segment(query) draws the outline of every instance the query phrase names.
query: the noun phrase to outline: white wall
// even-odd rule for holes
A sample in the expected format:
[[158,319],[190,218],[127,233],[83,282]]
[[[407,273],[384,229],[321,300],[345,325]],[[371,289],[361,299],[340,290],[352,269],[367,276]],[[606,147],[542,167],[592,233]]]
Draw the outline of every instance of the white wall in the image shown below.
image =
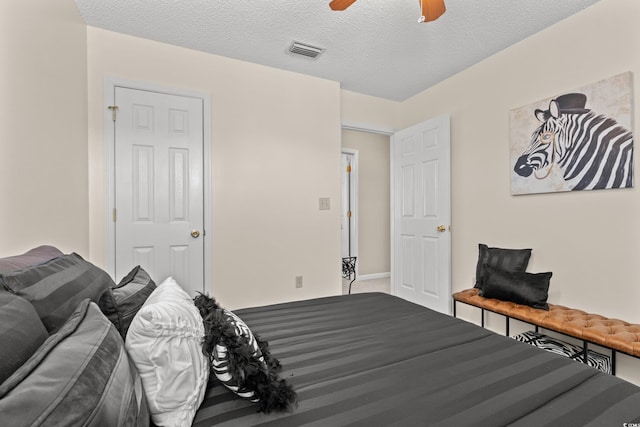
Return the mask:
[[[339,292],[339,266],[333,272],[333,259],[339,258],[338,212],[317,212],[317,198],[325,195],[339,201],[339,176],[331,171],[339,168],[339,120],[392,128],[404,127],[443,113],[452,114],[453,188],[453,290],[469,287],[474,273],[478,242],[507,247],[531,246],[534,250],[530,271],[554,271],[550,299],[555,302],[640,322],[636,306],[639,297],[640,201],[636,189],[520,196],[509,195],[508,112],[513,108],[629,70],[639,75],[640,3],[626,0],[605,0],[400,104],[341,90],[336,83],[85,27],[72,1],[1,2],[0,49],[1,67],[0,146],[3,164],[0,188],[5,201],[0,222],[3,254],[14,253],[40,243],[54,243],[66,250],[89,251],[98,264],[105,259],[104,159],[103,136],[103,78],[107,76],[131,79],[206,92],[212,95],[215,250],[215,280],[221,295],[235,305],[243,305],[242,293],[252,292],[262,302]],[[86,63],[89,69],[89,185],[87,189],[86,106]],[[291,292],[294,275],[305,275],[305,288]]]
[[[343,95],[343,122],[356,121],[398,128],[403,128],[445,113],[451,113],[452,156],[452,285],[454,291],[470,287],[475,273],[478,243],[504,247],[532,247],[533,252],[528,271],[553,271],[549,301],[640,323],[637,302],[640,298],[640,201],[637,189],[614,190],[515,196],[510,195],[509,111],[546,97],[563,93],[626,71],[640,75],[640,28],[636,25],[640,17],[640,3],[626,0],[603,0],[593,6],[503,51],[396,106],[379,102],[371,108],[363,96],[352,94]],[[639,123],[639,109],[635,107],[634,122]],[[637,83],[632,98],[640,99]],[[638,161],[636,146],[636,175]]]
[[344,90],[341,90],[341,116],[342,124],[357,128],[360,127],[371,130],[380,130],[386,133],[398,129],[397,125],[398,121],[397,115],[400,109],[400,103],[395,101],[388,100]]
[[[553,271],[549,301],[640,323],[637,303],[640,299],[640,197],[637,189],[594,191],[518,196],[510,195],[509,111],[545,97],[563,93],[626,71],[640,75],[640,3],[624,0],[603,0],[595,5],[445,81],[403,103],[401,115],[403,127],[443,113],[451,113],[452,157],[452,278],[454,291],[470,287],[475,271],[478,243],[504,247],[532,247],[533,251],[529,272]],[[636,146],[636,175],[638,171],[637,154],[640,148]],[[637,107],[634,122],[639,123]],[[637,85],[634,98],[639,99]]]
[[0,257],[20,253],[40,244],[53,244],[66,251],[75,251],[84,256],[88,256],[87,146],[86,142],[87,122],[86,28],[73,0],[52,1],[46,0],[0,1],[0,159],[0,196],[2,200],[0,211]]
[[[471,287],[476,265],[478,243],[511,248],[532,247],[534,252],[528,270],[533,272],[552,271],[549,301],[640,324],[640,196],[637,189],[595,191],[517,196],[510,195],[509,110],[631,70],[637,80],[640,72],[640,2],[627,0],[602,0],[593,6],[503,51],[394,107],[387,105],[394,112],[387,116],[381,103],[365,106],[362,98],[352,94],[343,97],[343,121],[357,121],[402,128],[445,113],[451,114],[452,174],[452,285],[454,292]],[[619,355],[619,375],[640,384],[637,360]],[[479,310],[459,306],[459,315],[479,323]],[[505,330],[502,316],[490,316],[488,326],[499,331]],[[640,147],[636,143],[635,158],[636,187],[640,184],[638,154]],[[635,101],[634,123],[640,123],[640,109]],[[640,87],[636,80],[633,98],[640,99]]]
[[[104,264],[106,259],[106,161],[104,151],[104,79],[108,77],[138,81],[211,94],[212,124],[213,253],[209,261],[213,263],[213,282],[208,290],[225,308],[234,308],[337,294],[341,293],[340,266],[340,219],[338,209],[318,211],[318,197],[331,197],[334,208],[340,205],[340,91],[338,83],[88,27],[90,206],[90,244],[92,260]],[[296,275],[303,275],[303,288],[295,289]]]
[[[340,121],[384,128],[400,128],[449,112],[452,118],[453,289],[458,290],[471,286],[479,242],[506,247],[532,246],[534,252],[529,271],[553,271],[550,301],[640,323],[637,303],[640,299],[640,198],[636,189],[511,197],[509,187],[508,110],[630,70],[640,75],[640,1],[605,0],[402,103],[339,90],[339,84],[85,27],[73,0],[0,1],[0,156],[4,161],[0,173],[0,256],[15,254],[43,242],[56,245],[66,252],[77,251],[99,264],[105,262],[106,231],[103,78],[110,76],[211,93],[213,109],[214,275],[213,294],[230,308],[340,293],[339,212],[318,212],[316,198],[330,196],[335,206],[339,196]],[[294,290],[294,275],[305,275],[305,287]],[[637,366],[637,361],[622,357],[620,368]],[[633,98],[640,100],[637,83]]]

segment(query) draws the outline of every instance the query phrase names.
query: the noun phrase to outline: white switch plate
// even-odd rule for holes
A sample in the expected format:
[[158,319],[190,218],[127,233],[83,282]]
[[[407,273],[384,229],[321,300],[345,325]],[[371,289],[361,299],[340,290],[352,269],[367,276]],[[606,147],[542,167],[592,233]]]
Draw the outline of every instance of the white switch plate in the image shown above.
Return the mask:
[[322,197],[320,198],[319,199],[319,209],[322,210],[330,210],[330,198],[328,197]]

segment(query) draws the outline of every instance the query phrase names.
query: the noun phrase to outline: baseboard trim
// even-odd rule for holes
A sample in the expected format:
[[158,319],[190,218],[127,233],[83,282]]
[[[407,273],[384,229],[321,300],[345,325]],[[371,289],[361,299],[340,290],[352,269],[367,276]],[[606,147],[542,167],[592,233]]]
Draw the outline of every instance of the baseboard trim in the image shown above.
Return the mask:
[[390,272],[386,272],[384,273],[376,273],[372,274],[360,275],[357,278],[358,281],[374,280],[375,279],[389,278],[390,276]]

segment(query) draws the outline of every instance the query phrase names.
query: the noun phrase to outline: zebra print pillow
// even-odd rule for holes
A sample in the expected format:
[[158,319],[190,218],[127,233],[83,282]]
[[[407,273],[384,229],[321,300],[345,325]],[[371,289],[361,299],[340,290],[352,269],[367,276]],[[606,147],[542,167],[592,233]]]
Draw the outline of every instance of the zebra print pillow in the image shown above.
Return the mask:
[[[219,381],[226,387],[241,397],[248,399],[252,402],[258,402],[259,398],[255,394],[254,388],[245,382],[247,370],[258,371],[264,371],[268,369],[262,353],[255,337],[247,325],[233,313],[227,310],[223,310],[222,315],[227,326],[233,333],[228,334],[225,340],[219,340],[212,351],[212,370]],[[242,361],[248,362],[243,365]]]
[[[528,331],[513,337],[515,340],[527,343],[550,352],[558,354],[584,364],[584,359],[583,348],[548,336],[534,331]],[[587,365],[594,367],[606,373],[611,374],[612,369],[610,357],[592,350],[588,350],[587,355]]]
[[255,335],[241,319],[231,312],[220,307],[214,299],[204,294],[199,294],[193,301],[202,317],[205,331],[203,350],[209,357],[211,376],[214,376],[227,388],[237,395],[257,404],[259,412],[267,413],[289,411],[296,404],[297,395],[292,386],[279,376],[282,366],[277,358],[271,354],[268,342]]

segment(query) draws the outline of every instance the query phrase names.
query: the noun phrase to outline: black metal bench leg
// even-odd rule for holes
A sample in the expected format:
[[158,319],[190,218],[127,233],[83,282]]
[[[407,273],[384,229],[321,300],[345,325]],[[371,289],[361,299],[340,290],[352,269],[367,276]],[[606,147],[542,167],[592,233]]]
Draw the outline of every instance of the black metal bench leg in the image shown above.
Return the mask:
[[616,351],[614,350],[612,350],[611,361],[611,374],[615,376],[616,374]]
[[583,341],[583,360],[584,364],[588,364],[588,343],[587,341]]

